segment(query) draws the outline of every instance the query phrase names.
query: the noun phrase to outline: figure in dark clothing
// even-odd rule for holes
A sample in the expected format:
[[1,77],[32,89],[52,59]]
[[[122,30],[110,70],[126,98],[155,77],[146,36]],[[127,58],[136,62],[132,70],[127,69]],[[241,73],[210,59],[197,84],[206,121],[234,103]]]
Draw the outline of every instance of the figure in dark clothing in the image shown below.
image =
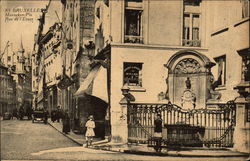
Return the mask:
[[22,120],[24,116],[24,110],[22,105],[19,109],[19,119]]
[[154,127],[154,132],[155,148],[156,152],[161,152],[162,147],[161,149],[162,134],[162,122],[161,115],[159,114],[157,114],[157,117],[154,121],[155,129]]
[[63,115],[62,121],[63,123],[63,130],[62,128],[63,133],[68,134],[66,133],[70,132],[70,119],[67,111],[67,109]]
[[56,117],[56,112],[57,111],[53,110],[51,112],[51,121],[54,122],[55,122],[57,118]]
[[55,114],[55,120],[56,118],[57,122],[60,122],[60,120],[62,117],[62,113],[60,109],[60,106],[58,106]]
[[14,116],[17,120],[18,118],[18,111],[16,107],[13,109],[12,116],[14,119]]
[[26,112],[27,114],[28,120],[31,120],[32,116],[32,112],[33,112],[31,107],[29,105]]
[[49,113],[48,113],[47,109],[44,109],[44,123],[47,124],[48,116]]

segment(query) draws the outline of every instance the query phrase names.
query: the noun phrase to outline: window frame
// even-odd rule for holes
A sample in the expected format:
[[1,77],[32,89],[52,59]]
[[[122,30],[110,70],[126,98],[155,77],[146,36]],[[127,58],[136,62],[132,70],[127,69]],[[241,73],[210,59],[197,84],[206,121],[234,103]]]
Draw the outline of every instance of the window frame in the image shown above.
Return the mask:
[[[141,62],[123,62],[123,85],[126,85],[130,87],[137,87],[141,88],[143,87],[142,76],[143,63]],[[140,68],[140,70],[138,70],[138,79],[137,77],[138,84],[135,85],[128,83],[127,82],[126,78],[127,79],[125,75],[127,74],[125,74],[126,72],[126,68],[132,67],[134,64],[134,68],[132,69]],[[128,68],[127,70],[129,70]]]
[[[127,1],[124,1],[124,17],[123,23],[124,21],[123,28],[123,41],[124,43],[128,43],[143,44],[143,12],[144,12],[143,7],[143,0],[139,1],[135,0],[136,1],[130,0],[132,1],[125,0]],[[138,11],[140,18],[139,22],[136,23],[140,25],[138,26],[137,24],[137,30],[139,29],[139,31],[138,35],[131,35],[127,34],[127,17],[127,13],[128,11],[132,11],[130,12],[136,11],[134,12]]]
[[[201,11],[201,4],[200,6],[201,0],[197,0],[198,5],[194,5],[190,4],[184,0],[183,2],[183,6],[182,23],[181,22],[182,27],[182,31],[181,40],[182,40],[181,45],[184,46],[201,47],[201,27],[202,25],[201,20],[202,16]],[[196,37],[198,37],[198,39],[194,39],[194,29],[197,28],[197,27],[194,27],[194,20],[196,16],[198,16],[198,33]],[[189,19],[189,26],[187,27],[185,27],[185,15],[188,15]],[[188,28],[188,34],[186,37],[185,29]],[[191,6],[195,7],[195,9],[192,9],[188,7]]]
[[[215,57],[214,59],[217,65],[218,65],[217,72],[217,80],[219,80],[220,72],[222,72],[221,82],[222,83],[217,86],[219,87],[225,87],[226,85],[226,75],[227,77],[226,70],[227,66],[226,63],[227,65],[226,61],[227,63],[226,58],[226,54],[222,55],[218,57]],[[224,63],[222,65],[222,69],[220,69],[220,63]]]

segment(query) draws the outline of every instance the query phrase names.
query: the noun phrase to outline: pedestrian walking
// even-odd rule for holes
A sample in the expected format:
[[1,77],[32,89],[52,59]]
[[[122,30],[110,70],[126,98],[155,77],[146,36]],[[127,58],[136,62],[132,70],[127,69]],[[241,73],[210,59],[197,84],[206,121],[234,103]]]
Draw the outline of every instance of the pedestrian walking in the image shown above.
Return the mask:
[[157,116],[155,120],[154,121],[155,128],[154,129],[154,134],[155,148],[156,152],[161,152],[162,146],[161,148],[162,134],[162,123],[161,114],[157,114]]
[[66,110],[63,115],[62,121],[63,123],[63,130],[62,128],[63,133],[68,134],[69,131],[70,133],[70,119],[68,113],[68,111]]
[[85,127],[87,128],[85,136],[86,138],[87,143],[86,147],[90,146],[92,145],[93,137],[95,136],[94,127],[95,129],[95,124],[93,115],[90,115],[87,122],[86,121]]

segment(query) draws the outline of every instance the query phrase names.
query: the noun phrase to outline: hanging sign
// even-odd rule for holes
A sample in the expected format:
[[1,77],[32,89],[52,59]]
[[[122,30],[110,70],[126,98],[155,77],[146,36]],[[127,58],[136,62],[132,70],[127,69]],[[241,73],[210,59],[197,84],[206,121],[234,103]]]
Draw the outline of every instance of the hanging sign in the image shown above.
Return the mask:
[[83,2],[83,9],[82,7],[83,16],[82,20],[83,20],[82,24],[83,30],[83,37],[88,37],[93,38],[94,36],[94,28],[95,12],[95,1],[91,0],[86,0],[84,1]]

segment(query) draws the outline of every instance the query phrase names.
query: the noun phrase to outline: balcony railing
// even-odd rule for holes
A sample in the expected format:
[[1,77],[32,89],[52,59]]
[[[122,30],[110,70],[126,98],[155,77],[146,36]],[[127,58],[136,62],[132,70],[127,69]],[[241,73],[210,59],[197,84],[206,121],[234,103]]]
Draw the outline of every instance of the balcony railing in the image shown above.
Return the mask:
[[136,44],[140,43],[138,44],[143,44],[143,37],[141,36],[135,36],[129,35],[125,35],[125,39],[124,42],[127,43],[138,43]]
[[183,39],[183,43],[182,41],[183,46],[187,46],[200,47],[201,45],[201,40],[191,40]]

